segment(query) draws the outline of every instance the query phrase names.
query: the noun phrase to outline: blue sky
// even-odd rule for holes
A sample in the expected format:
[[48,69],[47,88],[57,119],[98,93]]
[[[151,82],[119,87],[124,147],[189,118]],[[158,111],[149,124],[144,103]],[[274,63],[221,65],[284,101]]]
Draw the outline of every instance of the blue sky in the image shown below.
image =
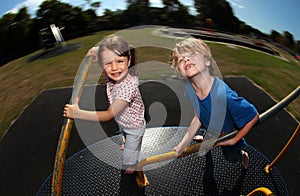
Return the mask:
[[[227,0],[231,5],[233,9],[235,16],[241,20],[267,34],[270,34],[271,30],[273,29],[281,33],[285,31],[289,31],[294,37],[294,40],[300,40],[300,0]],[[41,2],[45,0],[8,0],[6,1],[2,1],[0,5],[0,16],[10,11],[15,13],[22,5],[26,5],[29,9],[29,13],[34,14]],[[116,10],[117,9],[125,9],[126,5],[126,0],[99,0],[103,3],[99,11],[100,16],[104,9]],[[83,4],[84,0],[60,0],[63,2],[70,3],[68,4],[79,6]],[[192,7],[194,0],[179,0],[184,4]],[[150,0],[152,6],[161,6],[161,0]]]

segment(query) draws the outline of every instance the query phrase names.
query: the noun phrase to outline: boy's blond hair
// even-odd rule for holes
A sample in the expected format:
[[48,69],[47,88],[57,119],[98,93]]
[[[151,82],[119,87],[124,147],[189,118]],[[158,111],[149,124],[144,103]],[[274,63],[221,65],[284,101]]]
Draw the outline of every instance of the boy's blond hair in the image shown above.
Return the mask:
[[212,56],[210,48],[207,45],[203,40],[194,38],[187,38],[177,43],[175,47],[171,52],[170,55],[169,64],[174,68],[175,68],[179,75],[181,75],[178,69],[178,54],[180,54],[184,52],[198,52],[204,56],[209,62],[210,60],[210,74],[213,75],[214,75],[214,73],[213,66],[216,65],[216,64]]

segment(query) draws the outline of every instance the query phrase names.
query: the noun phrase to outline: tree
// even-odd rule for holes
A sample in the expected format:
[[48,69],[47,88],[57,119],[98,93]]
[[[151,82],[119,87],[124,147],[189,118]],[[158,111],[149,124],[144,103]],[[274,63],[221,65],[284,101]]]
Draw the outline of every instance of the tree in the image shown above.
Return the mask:
[[223,30],[231,31],[237,31],[239,23],[239,21],[234,15],[231,7],[229,3],[225,0],[194,0],[194,4],[195,8],[198,13],[198,17],[202,22],[202,24],[206,24],[206,19],[208,19],[212,20],[216,28]]
[[270,36],[271,40],[275,42],[280,43],[282,42],[282,37],[280,33],[274,30],[271,30]]
[[9,13],[3,16],[0,21],[0,43],[1,47],[0,51],[1,57],[1,64],[6,61],[19,56],[26,54],[31,51],[31,46],[36,43],[31,43],[32,40],[29,40],[31,23],[32,21],[26,7],[21,7],[16,14],[11,14]]
[[47,27],[51,24],[56,24],[56,26],[61,28],[63,27],[64,29],[62,33],[65,39],[68,39],[84,35],[88,32],[86,26],[89,26],[88,21],[84,20],[87,19],[84,17],[82,9],[79,7],[73,7],[69,4],[63,3],[57,0],[45,0],[40,6],[40,7],[37,12],[37,16],[43,28]]
[[150,5],[149,0],[127,0],[127,10],[125,11],[124,18],[129,24],[130,26],[141,25],[149,24],[149,22],[151,19],[150,13],[149,11]]
[[190,27],[194,26],[194,17],[190,15],[188,8],[188,7],[179,2],[179,0],[163,0],[164,8],[163,8],[165,16],[165,21],[166,25],[171,25],[177,27],[187,27],[192,28]]
[[290,49],[295,49],[293,48],[294,46],[294,39],[292,34],[287,31],[284,31],[283,34],[283,45]]
[[96,11],[100,6],[101,8],[101,3],[102,2],[98,1],[85,0],[86,3],[81,6],[84,7],[87,5],[91,11],[92,9],[95,13]]
[[[298,55],[300,55],[300,41],[297,41],[295,45],[295,50]],[[299,60],[300,60],[300,59],[299,58]]]

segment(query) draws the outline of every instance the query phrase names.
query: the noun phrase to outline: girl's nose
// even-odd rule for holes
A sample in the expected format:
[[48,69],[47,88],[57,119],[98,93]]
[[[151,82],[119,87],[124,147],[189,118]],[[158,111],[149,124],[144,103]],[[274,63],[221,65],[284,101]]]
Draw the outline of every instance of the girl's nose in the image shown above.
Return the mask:
[[111,69],[113,70],[117,69],[117,66],[115,62],[113,61],[111,64]]

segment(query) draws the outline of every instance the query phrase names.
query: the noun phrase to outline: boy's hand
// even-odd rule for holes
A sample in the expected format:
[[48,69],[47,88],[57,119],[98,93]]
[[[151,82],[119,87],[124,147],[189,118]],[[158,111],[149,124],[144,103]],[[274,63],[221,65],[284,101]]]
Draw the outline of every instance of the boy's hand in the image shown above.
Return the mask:
[[178,157],[182,154],[183,150],[185,147],[180,144],[178,145],[175,147],[174,147],[173,151],[177,152],[176,153],[175,156]]
[[231,138],[231,139],[220,142],[215,145],[216,146],[231,146],[236,144],[237,143],[234,138]]

